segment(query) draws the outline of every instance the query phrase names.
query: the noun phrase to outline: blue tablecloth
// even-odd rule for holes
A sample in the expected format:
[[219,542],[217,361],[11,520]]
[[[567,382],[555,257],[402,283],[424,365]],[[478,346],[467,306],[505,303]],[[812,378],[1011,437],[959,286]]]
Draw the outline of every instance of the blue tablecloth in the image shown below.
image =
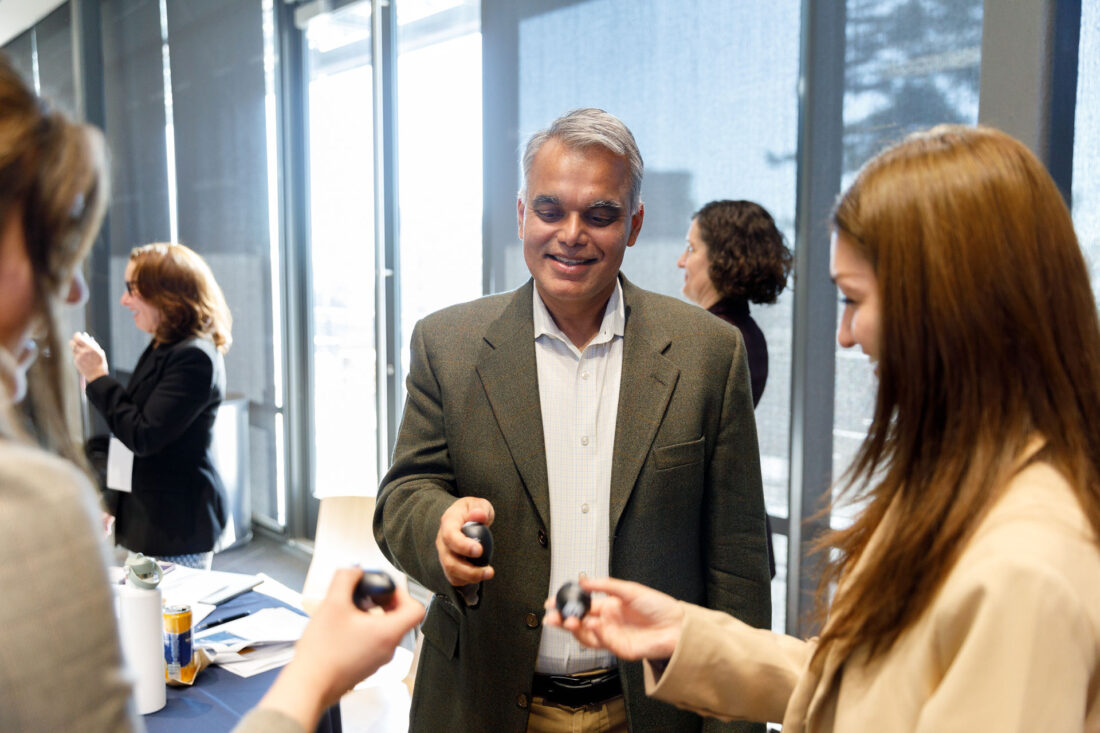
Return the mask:
[[[203,670],[191,687],[167,687],[167,705],[159,711],[143,716],[148,733],[227,733],[264,695],[280,671],[275,669],[244,679],[213,664]],[[203,622],[208,622],[243,611],[254,611],[264,608],[284,607],[299,611],[265,594],[251,591],[220,605]],[[317,729],[317,733],[341,733],[342,729],[338,704],[330,708],[322,718]]]

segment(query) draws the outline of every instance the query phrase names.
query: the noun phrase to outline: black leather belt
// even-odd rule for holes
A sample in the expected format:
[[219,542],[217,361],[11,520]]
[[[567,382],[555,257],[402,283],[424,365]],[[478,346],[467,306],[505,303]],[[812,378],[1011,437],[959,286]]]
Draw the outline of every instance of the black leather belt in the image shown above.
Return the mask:
[[553,703],[573,707],[581,707],[589,704],[602,702],[622,694],[621,680],[617,668],[596,674],[566,675],[550,675],[534,674],[532,686],[532,696],[540,696]]

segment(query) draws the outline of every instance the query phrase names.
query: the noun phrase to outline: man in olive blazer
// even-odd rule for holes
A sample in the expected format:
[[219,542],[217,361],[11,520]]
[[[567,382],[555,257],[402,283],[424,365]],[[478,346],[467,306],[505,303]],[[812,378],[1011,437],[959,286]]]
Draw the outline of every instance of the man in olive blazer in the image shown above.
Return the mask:
[[[571,297],[580,292],[597,321],[619,285],[625,317],[608,508],[609,572],[766,628],[770,622],[769,580],[757,441],[745,350],[739,332],[700,308],[637,288],[618,273],[623,251],[635,241],[642,217],[625,176],[587,181],[602,163],[617,164],[618,158],[585,147],[579,151],[550,139],[527,166],[527,198],[517,206],[526,259],[535,278],[517,290],[452,307],[428,316],[414,328],[407,400],[392,465],[380,489],[373,528],[381,549],[396,566],[436,594],[422,628],[424,636],[411,709],[410,731],[525,731],[532,699],[532,680],[539,651],[543,605],[549,590],[554,535],[533,322],[535,289],[562,331],[569,332]],[[632,731],[763,730],[744,723],[721,724],[646,698],[640,663],[619,663],[627,718]],[[491,572],[455,561],[464,538],[456,529],[467,518],[491,523],[494,544]],[[576,202],[558,173],[571,171],[583,177]],[[478,605],[468,605],[457,586],[480,581]],[[599,289],[577,289],[578,279],[600,275]]]

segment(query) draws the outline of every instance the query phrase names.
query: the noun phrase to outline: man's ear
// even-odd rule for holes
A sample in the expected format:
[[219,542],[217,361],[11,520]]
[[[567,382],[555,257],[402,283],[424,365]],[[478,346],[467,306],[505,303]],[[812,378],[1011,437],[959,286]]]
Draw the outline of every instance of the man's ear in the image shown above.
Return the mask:
[[525,207],[523,196],[517,196],[517,220],[518,236],[521,241],[524,237],[524,229]]
[[631,215],[631,229],[627,243],[628,247],[633,246],[636,241],[641,229],[644,218],[644,204],[640,204],[637,212]]

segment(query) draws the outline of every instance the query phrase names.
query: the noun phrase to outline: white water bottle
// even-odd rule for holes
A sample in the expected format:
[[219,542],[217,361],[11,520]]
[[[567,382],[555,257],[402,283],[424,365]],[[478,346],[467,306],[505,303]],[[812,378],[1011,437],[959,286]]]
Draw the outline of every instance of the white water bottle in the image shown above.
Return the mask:
[[163,636],[162,597],[158,585],[163,573],[154,559],[136,555],[128,559],[126,583],[118,588],[119,623],[124,659],[134,682],[134,698],[138,713],[147,714],[159,710],[166,705],[166,686]]

